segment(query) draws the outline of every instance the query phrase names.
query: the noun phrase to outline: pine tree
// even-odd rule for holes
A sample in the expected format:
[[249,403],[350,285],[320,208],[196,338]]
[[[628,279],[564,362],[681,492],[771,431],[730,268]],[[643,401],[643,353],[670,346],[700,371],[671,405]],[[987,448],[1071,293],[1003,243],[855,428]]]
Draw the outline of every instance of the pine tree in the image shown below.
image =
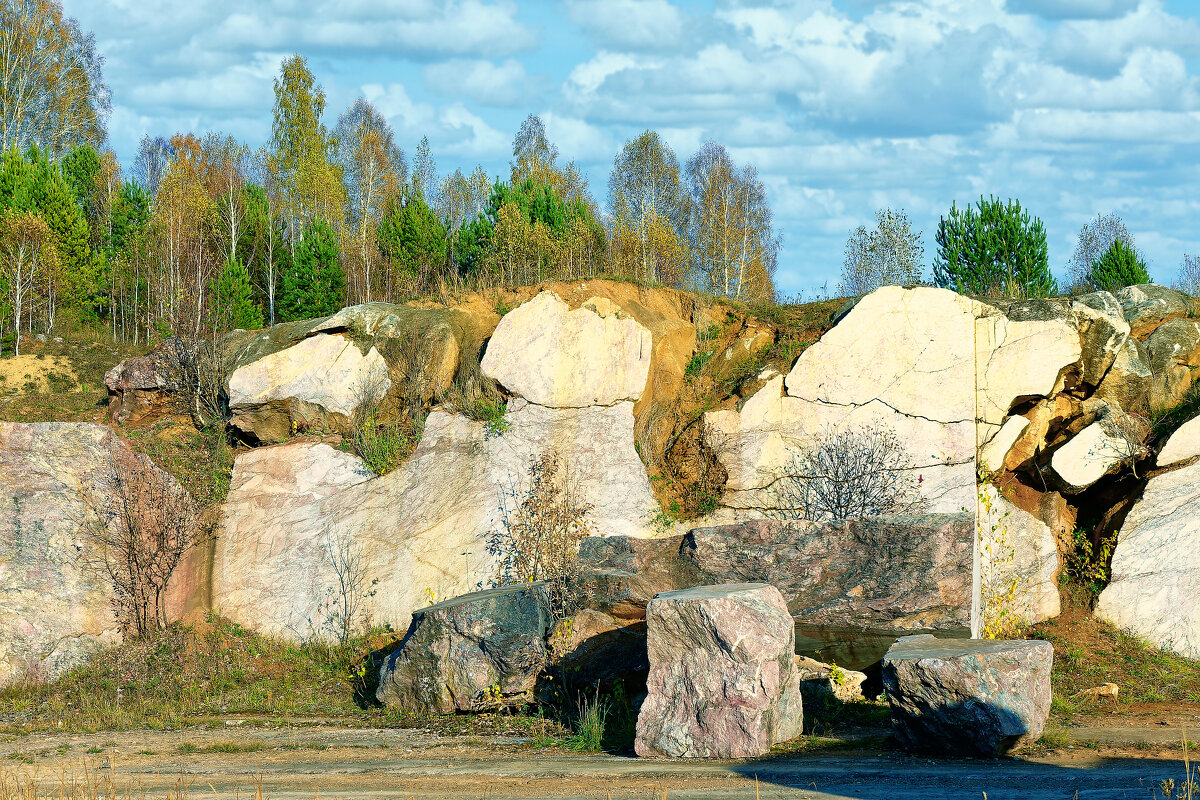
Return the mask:
[[1057,284],[1049,269],[1045,231],[1041,219],[1033,218],[1014,200],[1003,202],[996,197],[980,198],[975,207],[960,208],[953,204],[948,216],[940,218],[936,237],[938,252],[934,264],[934,280],[937,286],[975,294],[1017,297],[1044,297],[1057,293]]
[[1098,290],[1113,291],[1129,286],[1151,282],[1145,263],[1132,248],[1120,239],[1114,239],[1102,257],[1094,262],[1087,276],[1088,282]]
[[253,298],[249,274],[244,264],[235,259],[228,262],[221,272],[212,291],[217,311],[228,328],[234,329],[253,330],[262,328],[264,323],[261,309]]
[[445,266],[447,251],[447,230],[428,205],[419,191],[411,191],[401,203],[394,203],[379,228],[379,245],[393,277],[393,283],[410,289],[425,284]]
[[285,321],[308,319],[332,314],[343,306],[345,278],[339,260],[340,253],[337,238],[328,223],[318,220],[306,226],[303,238],[297,247],[295,261],[284,274],[280,305],[281,316]]

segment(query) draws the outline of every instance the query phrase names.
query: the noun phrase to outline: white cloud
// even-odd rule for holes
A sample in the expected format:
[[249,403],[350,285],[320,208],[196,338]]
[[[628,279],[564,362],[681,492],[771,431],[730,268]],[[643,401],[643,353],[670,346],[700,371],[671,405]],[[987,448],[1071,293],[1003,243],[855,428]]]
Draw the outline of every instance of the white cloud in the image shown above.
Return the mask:
[[1138,6],[1138,0],[1008,0],[1007,7],[1010,12],[1030,14],[1053,20],[1074,19],[1101,19],[1118,17]]
[[466,108],[462,103],[455,103],[439,108],[427,103],[414,101],[405,86],[398,84],[367,84],[362,87],[362,95],[380,111],[394,128],[400,141],[416,141],[425,135],[438,145],[434,154],[442,153],[472,158],[494,158],[507,153],[509,137]]
[[423,72],[426,84],[435,91],[448,96],[464,96],[477,103],[494,106],[515,107],[526,105],[531,93],[531,82],[522,62],[511,58],[499,64],[484,60],[455,60],[427,65]]
[[672,49],[680,43],[684,32],[684,18],[679,9],[666,0],[567,0],[568,13],[572,20],[579,24],[603,46],[610,47],[642,49]]

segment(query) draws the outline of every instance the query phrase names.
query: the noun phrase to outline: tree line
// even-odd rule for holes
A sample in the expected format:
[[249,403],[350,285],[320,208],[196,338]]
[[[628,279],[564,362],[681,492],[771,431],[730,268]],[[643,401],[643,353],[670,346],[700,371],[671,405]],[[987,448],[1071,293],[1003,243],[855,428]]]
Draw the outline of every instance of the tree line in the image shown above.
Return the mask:
[[[738,166],[721,144],[708,142],[684,163],[653,130],[625,143],[613,162],[604,211],[574,161],[563,163],[540,118],[530,114],[514,136],[509,175],[492,177],[481,167],[440,176],[427,137],[408,158],[383,114],[361,97],[325,127],[326,95],[301,55],[287,58],[275,80],[271,139],[258,150],[221,133],[144,136],[132,164],[122,165],[105,144],[103,121],[109,102],[93,40],[51,0],[5,0],[0,50],[17,54],[0,65],[29,88],[22,96],[0,93],[4,146],[0,183],[0,346],[17,333],[52,332],[61,311],[108,325],[115,339],[139,342],[316,317],[350,304],[373,301],[397,302],[444,289],[509,287],[549,280],[606,277],[699,290],[747,301],[771,301],[779,241],[762,181],[752,165]],[[70,86],[34,57],[51,34],[65,42],[58,58],[77,61]],[[58,116],[39,113],[41,108],[62,108]]]
[[[975,205],[959,208],[956,203],[939,221],[936,233],[937,252],[933,262],[932,281],[925,277],[921,233],[913,229],[905,211],[888,208],[877,211],[875,227],[859,226],[848,238],[838,292],[843,295],[861,295],[885,285],[933,285],[975,295],[1015,298],[1048,297],[1063,292],[1074,295],[1095,291],[1115,291],[1123,287],[1151,282],[1146,261],[1122,218],[1114,212],[1099,214],[1082,227],[1067,268],[1069,284],[1061,288],[1049,267],[1045,226],[1016,200],[981,196]],[[1174,287],[1193,295],[1200,293],[1200,257],[1184,254]]]

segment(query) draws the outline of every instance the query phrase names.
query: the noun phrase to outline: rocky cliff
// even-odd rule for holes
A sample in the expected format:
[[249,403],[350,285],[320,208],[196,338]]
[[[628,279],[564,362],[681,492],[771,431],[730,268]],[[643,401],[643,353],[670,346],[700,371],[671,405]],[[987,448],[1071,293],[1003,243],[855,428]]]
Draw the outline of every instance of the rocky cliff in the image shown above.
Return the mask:
[[[1066,299],[997,302],[937,289],[885,287],[842,309],[820,338],[797,356],[775,344],[786,332],[741,310],[676,292],[594,281],[543,286],[490,306],[477,299],[456,306],[368,304],[323,319],[230,336],[225,384],[232,432],[242,440],[212,559],[193,559],[182,583],[235,621],[282,635],[307,636],[317,630],[341,561],[359,564],[371,589],[365,608],[371,619],[404,630],[413,609],[475,588],[495,573],[485,537],[498,524],[504,492],[523,493],[529,458],[550,450],[561,454],[582,492],[588,530],[596,537],[675,538],[686,530],[796,514],[775,488],[796,457],[838,432],[886,427],[898,442],[915,515],[967,515],[968,527],[951,545],[970,554],[951,576],[955,599],[946,617],[980,632],[998,596],[1025,622],[1057,615],[1060,555],[1079,514],[1091,525],[1113,528],[1145,483],[1130,468],[1155,462],[1154,449],[1129,434],[1126,417],[1179,403],[1200,360],[1200,330],[1191,298],[1153,285]],[[112,636],[103,590],[71,574],[71,547],[39,548],[39,571],[13,571],[10,564],[29,561],[23,516],[31,499],[48,494],[68,506],[71,490],[60,487],[62,473],[88,469],[76,454],[31,454],[26,426],[9,425],[0,441],[0,462],[22,481],[6,481],[0,516],[0,591],[12,594],[59,582],[72,587],[70,608],[42,609],[59,639]],[[1100,612],[1137,629],[1139,579],[1171,569],[1154,551],[1161,505],[1175,503],[1184,515],[1200,507],[1187,488],[1187,458],[1156,466],[1177,471],[1153,479],[1118,539],[1111,586]],[[335,447],[365,403],[382,415],[414,414],[424,421],[418,444],[397,469],[378,477],[356,456]],[[160,403],[169,386],[143,362],[113,369],[113,407],[127,420]],[[1154,629],[1163,643],[1191,648],[1189,580],[1158,582]],[[675,523],[674,496],[702,488],[699,518]],[[830,542],[804,539],[834,528],[796,528],[804,558],[825,559]],[[71,427],[52,435],[74,443],[116,439],[104,428]],[[838,609],[837,593],[856,598],[862,585],[819,586],[823,607]],[[31,653],[34,647],[6,633],[0,651]],[[504,404],[505,413],[478,414],[480,398]],[[872,575],[878,603],[887,603],[887,579]],[[726,557],[735,563],[764,555],[731,548]],[[889,546],[903,546],[904,533],[889,522]]]

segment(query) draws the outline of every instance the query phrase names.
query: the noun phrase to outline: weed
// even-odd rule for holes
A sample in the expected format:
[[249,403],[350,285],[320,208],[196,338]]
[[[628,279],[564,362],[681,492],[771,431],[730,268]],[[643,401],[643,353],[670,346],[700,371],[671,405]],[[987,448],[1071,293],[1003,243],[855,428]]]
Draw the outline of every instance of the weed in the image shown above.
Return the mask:
[[578,714],[573,735],[564,742],[568,748],[582,752],[600,752],[603,746],[606,720],[610,709],[609,704],[600,698],[598,691],[596,696],[590,699],[582,696],[579,701]]
[[693,377],[700,375],[714,354],[712,351],[696,351],[690,358],[685,368],[685,375]]

